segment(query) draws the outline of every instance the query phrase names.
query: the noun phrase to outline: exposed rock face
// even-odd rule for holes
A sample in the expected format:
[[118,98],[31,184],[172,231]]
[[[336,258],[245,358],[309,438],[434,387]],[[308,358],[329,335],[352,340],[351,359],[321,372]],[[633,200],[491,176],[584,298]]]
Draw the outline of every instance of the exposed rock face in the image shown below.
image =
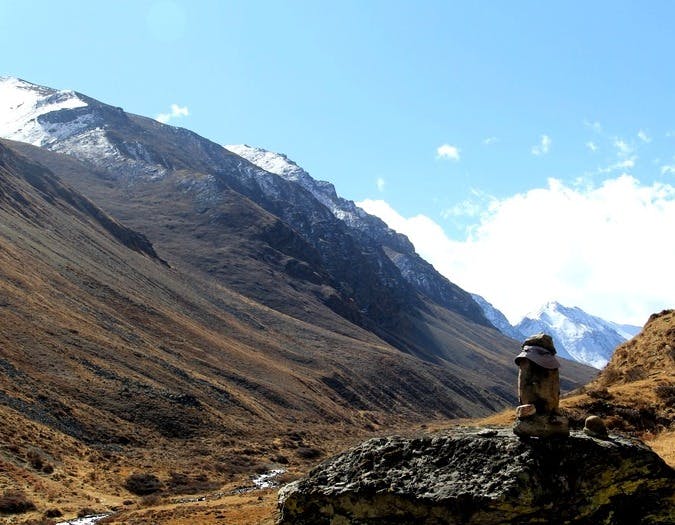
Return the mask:
[[414,439],[394,437],[372,439],[319,465],[305,478],[283,488],[278,496],[281,513],[279,524],[309,525],[324,524],[499,524],[584,523],[622,525],[675,523],[675,472],[657,455],[641,443],[615,436],[607,440],[598,440],[577,432],[567,439],[553,440],[520,440],[507,429],[463,429],[440,435],[431,435]]

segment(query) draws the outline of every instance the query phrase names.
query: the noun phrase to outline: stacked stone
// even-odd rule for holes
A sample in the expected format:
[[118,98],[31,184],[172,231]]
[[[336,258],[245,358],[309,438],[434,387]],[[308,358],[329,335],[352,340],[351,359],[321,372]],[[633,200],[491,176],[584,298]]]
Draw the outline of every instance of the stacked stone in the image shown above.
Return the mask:
[[515,434],[521,437],[539,437],[544,438],[569,436],[569,424],[568,419],[560,413],[559,406],[560,390],[559,369],[560,365],[555,356],[556,352],[551,335],[540,333],[526,339],[521,346],[521,353],[516,356],[515,361],[519,368],[518,384],[519,404],[516,410],[517,419],[513,430]]

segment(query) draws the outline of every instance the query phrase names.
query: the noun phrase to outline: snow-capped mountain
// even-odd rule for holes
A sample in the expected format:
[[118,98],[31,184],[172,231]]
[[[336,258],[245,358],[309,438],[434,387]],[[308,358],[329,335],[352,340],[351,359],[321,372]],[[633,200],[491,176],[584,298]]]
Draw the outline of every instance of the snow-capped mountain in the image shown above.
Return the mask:
[[[126,188],[129,197],[143,189],[152,194],[158,186],[175,185],[176,191],[192,194],[197,209],[203,212],[223,204],[227,189],[243,195],[279,219],[294,231],[265,235],[275,249],[317,266],[313,279],[337,288],[340,300],[331,295],[326,301],[337,311],[364,324],[370,323],[397,326],[394,316],[408,308],[418,308],[428,299],[483,326],[490,326],[480,308],[466,292],[441,275],[417,254],[407,237],[392,230],[380,219],[363,211],[352,202],[338,196],[332,184],[315,180],[303,169],[283,155],[245,146],[233,146],[227,149],[183,128],[172,127],[142,116],[130,114],[77,92],[52,89],[14,78],[2,77],[0,81],[0,136],[59,152],[90,164],[109,182],[108,187]],[[133,217],[136,210],[124,210],[124,217]],[[297,273],[296,264],[283,270]],[[262,294],[267,301],[272,296]]]
[[[38,146],[43,146],[48,142],[53,141],[48,122],[43,119],[44,115],[64,109],[72,109],[87,106],[87,102],[78,96],[75,92],[67,90],[60,91],[53,89],[34,85],[19,79],[11,77],[0,77],[0,99],[4,100],[0,108],[0,135],[6,138],[29,143]],[[59,139],[68,132],[65,128],[59,128]],[[74,128],[79,124],[75,122],[70,125]]]
[[620,325],[589,314],[577,307],[566,307],[556,302],[549,302],[537,311],[529,314],[519,323],[514,328],[522,334],[527,335],[543,331],[552,335],[557,350],[560,355],[597,368],[604,368],[617,346],[640,331],[641,327],[626,325]]
[[91,162],[105,169],[114,169],[121,174],[132,176],[161,177],[167,173],[166,166],[162,166],[162,159],[153,157],[139,140],[117,140],[108,133],[110,123],[126,119],[122,109],[107,105],[72,90],[59,90],[34,84],[14,77],[0,77],[0,137],[27,143],[74,156],[79,159]]

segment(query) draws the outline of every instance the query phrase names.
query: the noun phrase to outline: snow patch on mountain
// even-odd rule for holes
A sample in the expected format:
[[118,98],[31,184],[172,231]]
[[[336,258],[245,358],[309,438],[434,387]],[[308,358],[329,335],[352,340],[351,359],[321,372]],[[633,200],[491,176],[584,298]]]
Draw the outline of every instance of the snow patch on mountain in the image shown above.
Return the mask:
[[0,137],[32,144],[70,155],[125,176],[131,177],[140,176],[152,179],[162,177],[167,173],[166,169],[151,158],[144,146],[138,143],[124,143],[117,145],[111,141],[106,131],[106,118],[100,113],[104,107],[110,112],[111,107],[69,90],[58,90],[33,84],[13,77],[0,77]]
[[308,191],[337,217],[351,227],[359,228],[363,220],[367,217],[367,213],[352,202],[338,196],[334,186],[330,182],[316,180],[293,161],[289,159],[286,155],[243,144],[244,145],[229,145],[223,146],[228,150],[238,155],[264,170],[280,176],[289,181],[296,182]]
[[[45,126],[41,121],[40,116],[64,109],[71,109],[88,106],[75,92],[68,90],[60,91],[35,85],[14,77],[0,77],[0,100],[4,101],[0,106],[0,136],[13,140],[25,142],[38,146],[43,146],[48,142],[69,134],[70,130],[53,123],[49,123]],[[82,126],[83,122],[67,123],[71,127]]]

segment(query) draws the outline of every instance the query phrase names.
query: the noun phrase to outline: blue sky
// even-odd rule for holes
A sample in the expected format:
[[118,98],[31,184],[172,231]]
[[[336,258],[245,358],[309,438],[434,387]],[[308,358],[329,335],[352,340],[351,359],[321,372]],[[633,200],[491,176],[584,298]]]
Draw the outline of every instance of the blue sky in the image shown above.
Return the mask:
[[[170,124],[186,127],[221,144],[246,143],[287,154],[317,178],[332,181],[342,196],[359,202],[410,236],[419,251],[456,283],[489,299],[513,320],[550,299],[617,321],[642,324],[653,310],[674,306],[675,287],[663,284],[675,258],[665,231],[675,225],[672,186],[675,182],[675,32],[675,3],[598,2],[284,1],[124,1],[107,2],[0,0],[0,44],[4,54],[0,73],[61,89],[74,89],[134,113],[161,118]],[[556,254],[555,262],[528,256],[533,245],[535,254]]]

